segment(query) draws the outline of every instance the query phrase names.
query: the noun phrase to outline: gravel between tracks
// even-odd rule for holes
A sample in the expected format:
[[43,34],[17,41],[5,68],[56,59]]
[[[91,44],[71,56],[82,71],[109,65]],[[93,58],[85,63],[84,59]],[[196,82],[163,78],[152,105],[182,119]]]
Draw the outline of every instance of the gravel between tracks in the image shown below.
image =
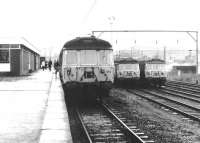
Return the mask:
[[166,111],[162,109],[161,108],[161,107],[155,104],[148,102],[147,102],[143,99],[141,99],[128,92],[123,89],[112,89],[110,95],[110,97],[105,98],[106,103],[107,102],[111,102],[118,105],[119,106],[127,111],[127,116],[137,124],[138,128],[143,129],[143,133],[144,131],[149,137],[154,138],[155,142],[162,143],[199,143],[200,141],[200,125],[196,122],[183,119],[183,116],[179,115],[173,115],[171,111]]

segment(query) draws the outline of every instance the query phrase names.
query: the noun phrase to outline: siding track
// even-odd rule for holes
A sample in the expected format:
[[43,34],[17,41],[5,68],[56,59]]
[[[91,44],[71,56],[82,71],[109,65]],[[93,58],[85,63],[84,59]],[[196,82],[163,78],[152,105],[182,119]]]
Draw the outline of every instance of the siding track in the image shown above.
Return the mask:
[[167,96],[162,94],[163,93],[156,93],[158,92],[143,89],[141,90],[132,90],[128,89],[129,92],[133,93],[133,94],[146,99],[147,100],[155,103],[160,105],[161,106],[171,110],[182,115],[186,116],[186,117],[196,121],[200,121],[200,108],[196,107],[191,104],[187,104],[184,102],[178,101],[177,98],[171,98]]

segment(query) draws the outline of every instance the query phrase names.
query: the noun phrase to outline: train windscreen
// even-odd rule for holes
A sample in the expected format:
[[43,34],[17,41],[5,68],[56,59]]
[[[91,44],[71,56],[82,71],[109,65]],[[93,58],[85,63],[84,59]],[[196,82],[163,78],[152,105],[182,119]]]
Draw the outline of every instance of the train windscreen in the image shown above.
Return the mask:
[[77,51],[69,50],[71,51],[65,51],[64,53],[63,60],[63,64],[66,65],[70,65],[77,64],[78,59],[77,55]]
[[157,70],[161,71],[165,71],[165,64],[146,64],[146,70],[150,70],[153,71]]
[[96,65],[98,61],[97,58],[98,58],[97,53],[97,51],[95,50],[81,50],[80,53],[80,64],[83,65]]
[[112,50],[99,50],[101,51],[93,50],[82,50],[78,51],[74,50],[66,50],[65,52],[64,50],[63,60],[63,64],[66,65],[102,65],[100,66],[109,65],[114,65],[113,62],[113,55]]
[[99,61],[99,65],[113,65],[113,54],[112,50],[101,50],[100,52],[99,50],[99,54],[100,60]]
[[139,71],[139,64],[119,64],[119,70],[121,71],[122,70],[131,71],[135,70],[133,71]]

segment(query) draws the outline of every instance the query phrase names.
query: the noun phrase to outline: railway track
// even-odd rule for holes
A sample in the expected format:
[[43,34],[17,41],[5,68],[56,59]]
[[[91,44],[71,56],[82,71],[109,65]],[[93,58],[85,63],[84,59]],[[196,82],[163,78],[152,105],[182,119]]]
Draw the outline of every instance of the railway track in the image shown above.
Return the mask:
[[158,89],[158,91],[164,93],[180,97],[186,99],[196,102],[200,102],[200,95],[185,91],[178,90],[174,88],[167,87],[163,87],[160,89]]
[[[200,103],[195,101],[196,103],[195,105],[191,104],[189,104],[180,100],[177,100],[177,97],[173,98],[168,96],[166,96],[166,94],[154,92],[155,91],[145,90],[132,90],[128,89],[128,91],[140,97],[155,103],[158,104],[163,107],[171,110],[175,112],[174,114],[176,114],[178,113],[185,116],[190,119],[197,121],[200,121],[200,108],[198,108],[199,104]],[[180,98],[179,96],[178,98]]]
[[153,143],[154,141],[149,139],[148,137],[135,126],[133,124],[130,120],[126,119],[123,115],[123,111],[121,111],[112,107],[109,107],[109,105],[99,104],[94,106],[87,108],[89,107],[78,107],[76,111],[82,126],[86,135],[88,139],[88,142],[92,143],[97,142],[109,142],[132,143],[134,142],[139,143]]
[[191,86],[195,87],[199,87],[200,89],[200,85],[193,83],[185,82],[172,80],[169,80],[165,83],[173,83],[183,85]]
[[199,94],[200,94],[200,87],[198,86],[194,86],[193,84],[189,85],[188,83],[186,84],[182,82],[173,82],[175,81],[171,82],[173,81],[169,81],[166,83],[166,87],[167,87],[180,90],[192,93]]

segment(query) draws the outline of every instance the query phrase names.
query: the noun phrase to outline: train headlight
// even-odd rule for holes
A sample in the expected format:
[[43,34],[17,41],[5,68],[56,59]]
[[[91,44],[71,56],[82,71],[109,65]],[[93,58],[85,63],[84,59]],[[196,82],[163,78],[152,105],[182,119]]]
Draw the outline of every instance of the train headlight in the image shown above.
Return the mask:
[[161,76],[163,77],[166,76],[165,72],[161,72]]

